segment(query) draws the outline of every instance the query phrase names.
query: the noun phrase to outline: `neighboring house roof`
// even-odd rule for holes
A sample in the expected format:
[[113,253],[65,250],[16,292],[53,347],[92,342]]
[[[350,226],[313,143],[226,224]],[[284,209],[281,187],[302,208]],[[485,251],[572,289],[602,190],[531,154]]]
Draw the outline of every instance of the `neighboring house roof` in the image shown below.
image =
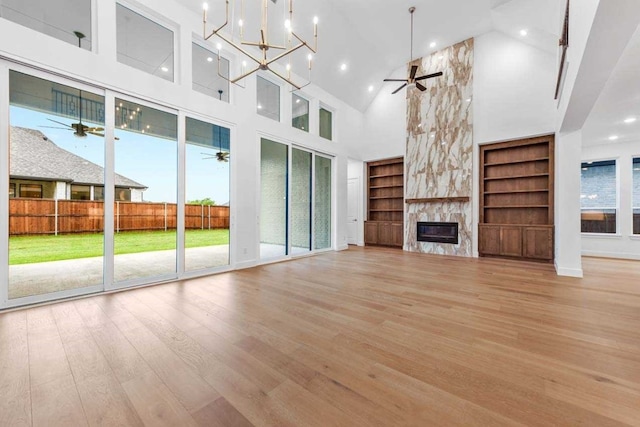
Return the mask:
[[[11,148],[10,177],[19,178],[72,182],[80,184],[99,185],[104,185],[104,168],[58,146],[39,130],[11,126]],[[146,189],[146,186],[119,174],[115,174],[115,186],[120,187]]]

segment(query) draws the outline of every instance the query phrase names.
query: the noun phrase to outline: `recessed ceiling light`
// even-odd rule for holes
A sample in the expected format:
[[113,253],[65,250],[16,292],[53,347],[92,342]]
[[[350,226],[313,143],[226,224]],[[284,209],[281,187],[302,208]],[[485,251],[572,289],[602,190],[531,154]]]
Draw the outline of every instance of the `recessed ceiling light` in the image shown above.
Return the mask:
[[373,84],[372,86],[371,84],[368,88],[369,93],[370,92],[373,92],[374,88]]
[[522,29],[521,31],[520,29],[520,35],[524,37],[528,35],[528,31],[526,29]]
[[296,103],[300,103],[300,99],[296,99]]
[[262,109],[262,107],[259,103],[257,106],[258,109]]
[[344,71],[347,69],[347,65],[346,63],[342,63],[340,66],[340,68],[343,72]]
[[211,57],[207,57],[207,61],[210,62],[214,61],[213,60],[213,58]]
[[471,98],[467,98],[466,101],[468,103],[469,103],[473,100]]
[[438,44],[434,41],[430,43],[430,48],[435,48],[437,45]]
[[439,55],[438,58],[440,60],[444,59],[444,56],[443,55]]
[[163,72],[167,72],[169,71],[168,67],[163,67],[165,66],[161,67],[161,69]]
[[619,139],[619,136],[615,135],[613,135],[608,138],[610,141],[614,141]]
[[593,164],[593,161],[589,161],[589,162],[586,163],[590,165]]
[[624,123],[629,124],[633,123],[637,121],[637,118],[635,117],[630,117],[626,119],[625,118]]

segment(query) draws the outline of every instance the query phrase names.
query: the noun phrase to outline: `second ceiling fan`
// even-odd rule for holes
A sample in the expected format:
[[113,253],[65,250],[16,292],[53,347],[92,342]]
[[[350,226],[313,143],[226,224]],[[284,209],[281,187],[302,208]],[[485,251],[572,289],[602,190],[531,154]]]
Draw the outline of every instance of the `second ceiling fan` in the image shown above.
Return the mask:
[[[391,94],[395,94],[401,90],[406,87],[412,88],[415,87],[424,92],[427,88],[420,81],[436,77],[442,76],[444,74],[440,72],[416,77],[418,69],[418,65],[412,65],[408,77],[405,79],[384,79],[385,82],[405,82]],[[409,12],[411,16],[411,55],[410,60],[413,61],[413,15],[415,11],[416,7],[410,7]]]

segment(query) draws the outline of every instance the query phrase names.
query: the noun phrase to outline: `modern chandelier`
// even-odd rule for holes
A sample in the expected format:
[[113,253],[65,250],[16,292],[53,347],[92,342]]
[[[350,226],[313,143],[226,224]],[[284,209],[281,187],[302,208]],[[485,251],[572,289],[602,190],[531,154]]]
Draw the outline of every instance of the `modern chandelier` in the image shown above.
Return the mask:
[[[230,0],[226,0],[226,18],[224,24],[207,34],[207,19],[208,3],[203,3],[203,38],[208,41],[211,37],[216,36],[246,56],[257,65],[253,68],[246,70],[246,61],[242,62],[242,74],[232,80],[218,73],[225,79],[236,85],[242,79],[259,70],[269,71],[299,90],[310,83],[313,54],[317,52],[317,37],[318,18],[314,17],[313,22],[314,38],[313,47],[300,37],[293,30],[293,0],[289,0],[289,18],[285,20],[284,27],[285,32],[283,45],[271,44],[268,32],[268,0],[262,0],[261,23],[259,33],[259,41],[244,41],[244,26],[245,20],[244,9],[244,0],[240,0],[240,18],[237,23],[239,28],[240,38],[239,43],[235,42],[232,29],[230,38],[226,36],[220,31],[230,23]],[[291,80],[291,61],[286,65],[287,75],[283,76],[270,66],[277,61],[289,55],[305,46],[310,52],[308,56],[309,83],[301,86]],[[245,48],[245,46],[257,47],[261,52],[259,56],[254,55]],[[271,49],[281,51],[276,55],[268,59],[267,53]],[[220,54],[221,44],[218,44],[218,70],[220,70]],[[235,0],[234,1],[234,17],[235,15]],[[271,0],[274,4],[278,0]]]

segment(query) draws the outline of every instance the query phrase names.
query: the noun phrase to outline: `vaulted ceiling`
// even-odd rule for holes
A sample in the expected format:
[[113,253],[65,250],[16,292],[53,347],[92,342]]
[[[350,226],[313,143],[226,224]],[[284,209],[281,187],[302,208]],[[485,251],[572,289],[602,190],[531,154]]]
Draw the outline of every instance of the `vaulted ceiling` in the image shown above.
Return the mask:
[[[315,56],[312,79],[315,84],[359,110],[364,112],[379,90],[393,90],[391,86],[383,85],[382,80],[388,77],[405,77],[393,73],[410,60],[410,22],[409,7],[416,6],[414,21],[414,57],[420,57],[460,41],[496,30],[555,54],[561,26],[561,0],[352,0],[322,0],[306,1],[294,0],[294,27],[310,40],[313,16],[319,16],[319,53]],[[245,0],[247,36],[251,22],[257,24],[260,2]],[[220,21],[224,16],[224,0],[208,0],[210,21]],[[285,0],[277,0],[276,5],[268,4],[276,12],[270,22],[283,23]],[[306,77],[305,52],[292,64],[294,71],[302,69],[301,76]],[[188,0],[184,3],[191,9],[200,13],[203,0]],[[520,30],[527,30],[527,37],[520,36]],[[343,62],[347,66],[344,71],[339,68]],[[272,34],[281,33],[276,26]]]

